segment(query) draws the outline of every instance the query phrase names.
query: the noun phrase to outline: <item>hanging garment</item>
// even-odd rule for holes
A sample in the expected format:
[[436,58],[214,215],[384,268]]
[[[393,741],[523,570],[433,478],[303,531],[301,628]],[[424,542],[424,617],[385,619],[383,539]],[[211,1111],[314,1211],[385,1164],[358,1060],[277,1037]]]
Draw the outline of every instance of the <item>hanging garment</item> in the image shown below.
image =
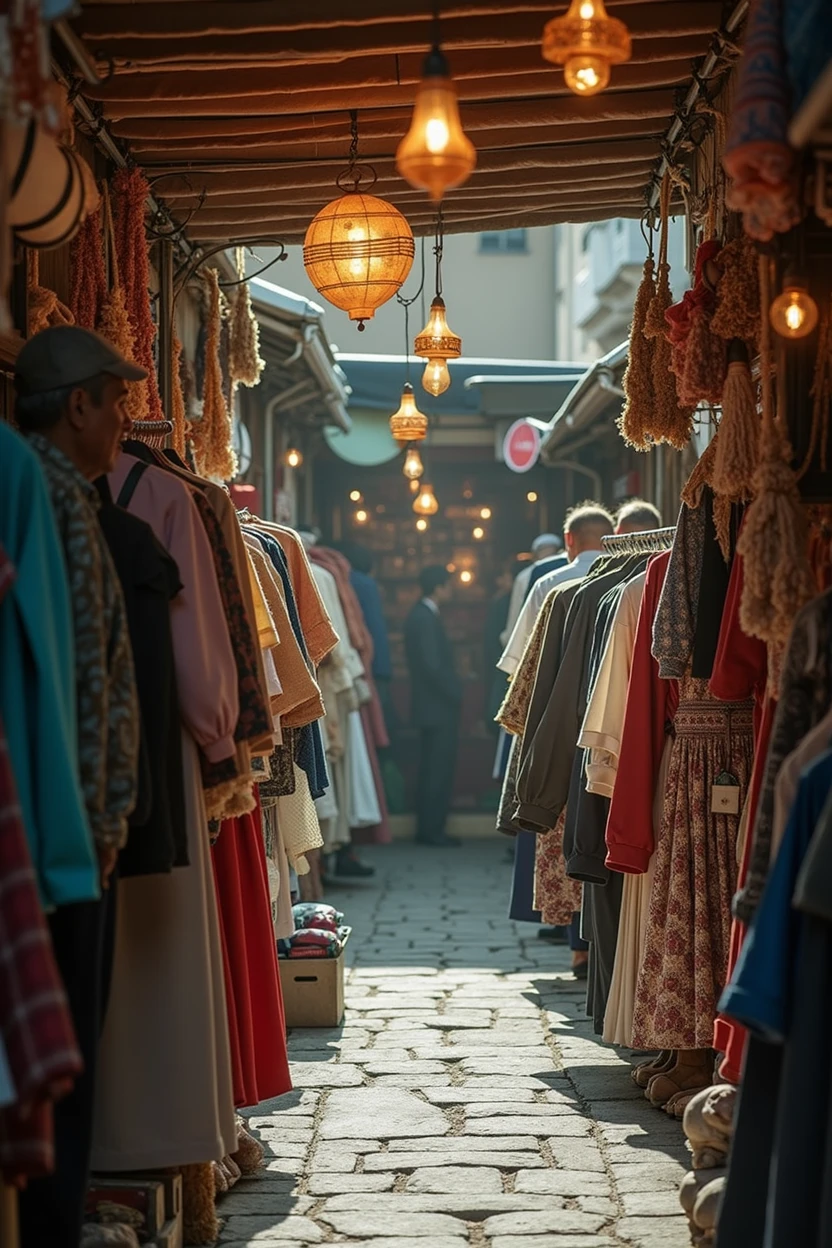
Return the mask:
[[158,541],[149,525],[113,503],[106,477],[95,483],[102,503],[97,515],[121,583],[125,602],[141,717],[141,741],[138,798],[136,808],[130,816],[128,840],[119,857],[119,877],[168,871],[175,866],[187,865],[178,702],[169,606],[181,588],[177,566]]
[[541,914],[543,923],[553,926],[568,926],[581,908],[582,886],[580,882],[569,878],[566,873],[566,865],[563,852],[563,831],[566,815],[565,808],[551,831],[537,835],[535,846],[534,889],[533,908]]
[[659,674],[664,680],[681,679],[688,673],[696,638],[703,555],[706,537],[706,513],[704,507],[691,508],[684,503],[681,508],[659,603],[655,613],[653,628],[653,654],[659,665]]
[[53,1088],[80,1075],[82,1062],[69,1012],[66,995],[54,957],[50,933],[42,911],[16,791],[4,725],[0,721],[0,951],[0,1049],[3,1053],[0,1081],[0,1173],[8,1179],[44,1175],[53,1169],[54,1155],[50,1101]]
[[804,773],[782,843],[731,981],[719,1005],[722,1010],[751,1030],[719,1229],[720,1248],[789,1248],[794,1244],[825,1248],[832,1230],[832,1208],[828,1185],[832,1167],[829,1126],[832,1109],[832,1071],[829,1060],[829,1036],[832,1025],[832,998],[827,989],[832,977],[832,927],[829,909],[829,875],[822,867],[816,879],[819,904],[804,910],[812,880],[812,859],[821,866],[816,852],[828,843],[832,818],[832,752],[827,752]]
[[[705,1049],[711,1045],[717,1001],[726,981],[730,940],[731,902],[737,879],[737,835],[741,808],[746,795],[753,762],[753,708],[751,702],[725,704],[712,698],[705,682],[687,678],[680,685],[679,705],[674,716],[674,745],[670,760],[660,835],[658,840],[645,951],[637,985],[632,1042],[642,1049]],[[712,814],[712,791],[718,776],[729,772],[740,790],[736,815]]]
[[355,828],[376,826],[381,823],[382,817],[378,802],[375,784],[361,716],[358,711],[352,711],[348,716],[349,747],[347,756],[350,773],[349,795],[350,801],[349,820],[350,826]]
[[291,794],[282,795],[277,798],[277,817],[282,842],[291,868],[299,874],[306,874],[309,870],[306,854],[323,846],[318,817],[309,787],[308,776],[297,764],[293,763],[295,786]]
[[273,928],[260,808],[258,804],[253,813],[223,822],[212,852],[222,943],[231,1048],[235,1106],[252,1106],[291,1090],[292,1085],[288,1067],[285,1023]]
[[145,1170],[221,1159],[237,1149],[221,942],[197,747],[187,729],[182,732],[189,865],[166,875],[139,877],[120,882],[112,990],[102,1039],[97,1087],[93,1169],[107,1171]]
[[[102,1043],[93,1162],[96,1169],[120,1171],[216,1160],[235,1149],[235,1134],[228,1029],[216,900],[207,840],[207,825],[200,756],[210,761],[235,757],[234,731],[239,712],[237,671],[210,545],[193,496],[185,484],[159,468],[149,467],[137,484],[128,509],[146,521],[177,564],[183,587],[171,605],[171,624],[182,727],[183,772],[189,864],[169,874],[123,880],[120,885],[112,993]],[[131,466],[123,455],[109,481],[118,492]]]
[[[38,459],[26,442],[0,421],[0,714],[12,729],[8,747],[24,824],[41,898],[49,906],[93,899],[99,894],[98,869],[80,782],[78,778],[76,704],[71,610],[67,574],[56,524]],[[48,780],[42,763],[49,758]]]

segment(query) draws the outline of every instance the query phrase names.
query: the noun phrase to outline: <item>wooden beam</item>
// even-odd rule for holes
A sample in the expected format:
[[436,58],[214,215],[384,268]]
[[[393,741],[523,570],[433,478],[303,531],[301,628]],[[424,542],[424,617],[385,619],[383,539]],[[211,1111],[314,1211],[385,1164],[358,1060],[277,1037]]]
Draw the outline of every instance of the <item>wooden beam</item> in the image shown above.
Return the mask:
[[[329,31],[332,38],[343,37],[344,29],[366,30],[374,26],[411,25],[422,27],[422,38],[428,42],[434,14],[432,4],[415,4],[408,0],[362,0],[350,7],[341,0],[320,0],[301,7],[294,3],[260,3],[256,0],[201,0],[190,3],[173,3],[169,0],[143,2],[111,3],[86,0],[77,29],[90,41],[122,37],[183,39],[189,37],[280,32]],[[540,15],[542,23],[566,9],[561,0],[453,0],[442,8],[442,26],[460,20],[468,21],[499,15],[513,18],[532,13]],[[673,26],[697,20],[697,12],[716,7],[695,2],[671,3],[666,0],[643,1],[637,8],[660,13],[666,10]],[[616,17],[637,10],[631,0],[607,0]]]
[[[178,194],[193,194],[194,188],[204,185],[209,193],[214,189],[233,192],[257,190],[276,192],[283,187],[315,184],[334,188],[337,175],[344,163],[291,162],[282,168],[277,162],[264,166],[226,165],[211,169],[199,167],[158,171],[153,179],[154,192],[165,198]],[[482,154],[478,164],[479,172],[537,169],[578,168],[588,165],[598,167],[608,161],[627,163],[656,159],[659,153],[657,140],[642,140],[563,146],[558,144]],[[378,185],[402,184],[393,162],[377,165]],[[144,165],[151,172],[153,167]]]

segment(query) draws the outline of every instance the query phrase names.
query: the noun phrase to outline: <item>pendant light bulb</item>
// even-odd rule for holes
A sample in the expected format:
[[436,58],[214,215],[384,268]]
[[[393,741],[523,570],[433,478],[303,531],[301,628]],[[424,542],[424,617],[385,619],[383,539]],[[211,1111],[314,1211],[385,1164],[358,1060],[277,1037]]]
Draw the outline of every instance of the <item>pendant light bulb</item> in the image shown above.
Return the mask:
[[414,188],[427,190],[434,203],[439,203],[447,191],[463,183],[476,166],[476,150],[464,132],[460,120],[456,90],[445,58],[438,45],[433,47],[424,64],[423,76],[417,91],[410,128],[397,149],[396,164],[399,174]]
[[817,304],[808,291],[806,282],[800,278],[787,274],[784,279],[783,292],[770,304],[769,317],[773,329],[783,337],[794,340],[806,337],[816,328],[819,317]]
[[451,382],[451,375],[446,361],[440,357],[435,359],[429,359],[422,376],[422,385],[425,390],[434,396],[438,396],[449,389]]
[[424,466],[418,451],[415,447],[411,446],[407,451],[403,467],[403,473],[406,478],[411,481],[416,481],[424,474]]
[[609,84],[611,66],[630,60],[632,49],[630,34],[624,23],[607,15],[603,0],[573,0],[566,14],[549,22],[544,29],[543,42],[543,55],[545,59],[563,66],[566,84],[578,95],[595,95]]
[[293,469],[298,468],[303,464],[303,455],[296,447],[290,447],[286,452],[284,456],[284,461],[285,465]]
[[422,484],[413,504],[413,510],[417,515],[426,516],[433,516],[439,511],[439,503],[435,496],[432,485],[428,484]]

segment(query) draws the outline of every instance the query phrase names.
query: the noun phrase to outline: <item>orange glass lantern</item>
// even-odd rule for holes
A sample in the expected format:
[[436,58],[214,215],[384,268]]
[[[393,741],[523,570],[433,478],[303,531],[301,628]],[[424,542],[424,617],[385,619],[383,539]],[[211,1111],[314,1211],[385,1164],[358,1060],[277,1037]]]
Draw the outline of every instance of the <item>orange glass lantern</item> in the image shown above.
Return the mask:
[[358,329],[363,330],[365,321],[373,317],[377,308],[393,298],[409,275],[415,254],[414,238],[407,220],[395,207],[381,198],[356,191],[345,193],[325,206],[313,219],[307,231],[303,251],[304,266],[312,283],[325,300],[349,314],[351,320],[358,321]]
[[398,443],[408,443],[421,441],[426,437],[428,426],[428,418],[417,408],[412,385],[406,381],[402,393],[400,407],[389,419],[390,430],[393,437]]
[[435,203],[439,203],[447,191],[463,183],[476,166],[476,149],[464,132],[460,121],[456,89],[451,78],[447,61],[437,44],[425,60],[422,79],[417,91],[410,128],[397,149],[396,164],[399,173],[413,187],[426,190]]
[[428,360],[422,379],[423,389],[436,396],[444,392],[449,388],[451,380],[447,364],[448,359],[459,358],[462,351],[462,339],[453,333],[447,323],[445,304],[441,296],[437,294],[432,304],[429,320],[425,328],[414,341],[414,351],[416,355]]
[[790,339],[797,339],[805,337],[812,333],[818,323],[819,313],[817,304],[809,293],[806,281],[790,273],[784,280],[782,293],[773,300],[769,312],[769,319],[773,328],[780,336]]
[[603,90],[609,83],[611,66],[629,60],[632,52],[630,33],[624,23],[607,15],[603,0],[573,0],[566,14],[549,22],[543,31],[543,55],[546,60],[564,66],[565,81],[572,91],[580,95],[593,95]]

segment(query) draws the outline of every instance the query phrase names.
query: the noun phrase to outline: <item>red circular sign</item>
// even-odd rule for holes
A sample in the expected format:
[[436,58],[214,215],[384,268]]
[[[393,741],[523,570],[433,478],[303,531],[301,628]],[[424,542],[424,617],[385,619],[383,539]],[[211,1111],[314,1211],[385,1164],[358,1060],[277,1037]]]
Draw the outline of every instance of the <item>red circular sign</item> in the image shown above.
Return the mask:
[[539,431],[525,420],[521,419],[515,422],[506,433],[503,445],[503,458],[507,466],[516,473],[528,472],[536,463],[539,456],[541,440]]

